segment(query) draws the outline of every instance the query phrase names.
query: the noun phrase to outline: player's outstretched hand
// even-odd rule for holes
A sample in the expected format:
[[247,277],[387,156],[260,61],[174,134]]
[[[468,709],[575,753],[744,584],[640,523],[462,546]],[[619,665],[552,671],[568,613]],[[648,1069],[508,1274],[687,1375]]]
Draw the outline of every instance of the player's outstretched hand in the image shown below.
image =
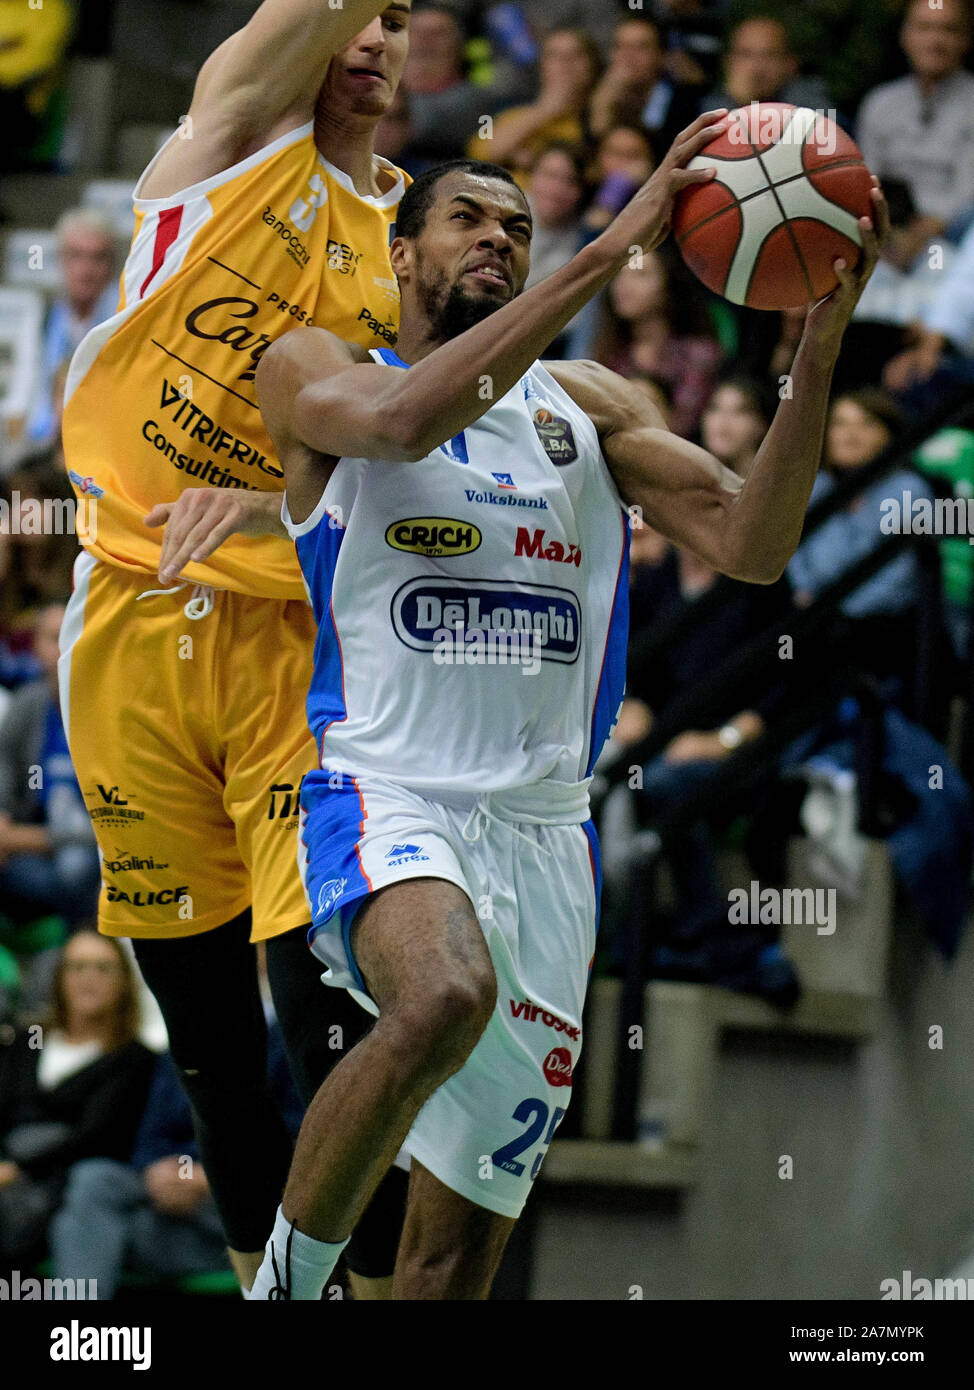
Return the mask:
[[281,494],[259,492],[241,493],[212,488],[188,488],[174,503],[159,503],[144,517],[144,524],[151,528],[164,526],[159,565],[159,580],[167,584],[177,580],[188,563],[205,561],[231,534],[259,535],[264,534],[286,535],[280,519]]
[[704,112],[679,134],[649,179],[603,233],[603,237],[614,255],[628,256],[635,245],[648,252],[660,244],[669,233],[674,199],[682,189],[695,184],[708,182],[717,174],[716,166],[691,170],[685,167],[705,146],[727,129],[727,107]]
[[890,226],[888,207],[877,176],[872,176],[873,217],[861,217],[858,222],[862,241],[862,248],[857,265],[850,268],[844,259],[837,259],[834,264],[840,283],[836,289],[810,307],[805,322],[804,337],[811,337],[819,344],[837,351],[843,334],[851,318],[856,305],[878,261],[883,245],[889,236]]

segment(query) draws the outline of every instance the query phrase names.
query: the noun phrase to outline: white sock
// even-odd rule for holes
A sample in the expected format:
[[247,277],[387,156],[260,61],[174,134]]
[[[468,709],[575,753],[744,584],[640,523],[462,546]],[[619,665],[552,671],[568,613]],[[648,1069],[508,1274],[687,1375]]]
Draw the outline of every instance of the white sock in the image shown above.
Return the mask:
[[279,1206],[273,1232],[267,1244],[265,1256],[248,1297],[251,1302],[284,1298],[297,1301],[320,1301],[323,1289],[349,1239],[331,1243],[316,1240],[293,1227]]

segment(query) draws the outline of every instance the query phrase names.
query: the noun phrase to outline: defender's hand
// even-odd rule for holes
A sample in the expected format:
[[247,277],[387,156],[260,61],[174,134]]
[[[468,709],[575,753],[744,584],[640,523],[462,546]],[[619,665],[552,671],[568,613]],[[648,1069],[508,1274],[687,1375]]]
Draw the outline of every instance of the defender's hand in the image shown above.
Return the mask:
[[177,579],[187,563],[204,561],[232,534],[286,536],[280,517],[281,495],[276,493],[252,492],[248,493],[230,492],[215,488],[189,488],[173,503],[157,504],[143,520],[147,527],[165,526],[159,563],[159,578],[165,584]]
[[689,186],[710,181],[717,173],[717,167],[689,170],[684,167],[711,141],[727,129],[727,108],[720,108],[702,114],[677,136],[669,150],[645,184],[615,219],[600,240],[613,255],[627,257],[635,244],[648,251],[660,244],[669,232],[674,199],[681,190]]

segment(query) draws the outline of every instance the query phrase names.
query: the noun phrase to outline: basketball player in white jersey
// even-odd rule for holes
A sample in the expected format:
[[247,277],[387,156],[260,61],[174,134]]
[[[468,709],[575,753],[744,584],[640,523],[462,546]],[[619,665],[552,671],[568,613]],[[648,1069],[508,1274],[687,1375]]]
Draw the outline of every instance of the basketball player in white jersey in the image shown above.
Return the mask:
[[305,1117],[278,1220],[250,1297],[316,1299],[371,1192],[403,1144],[412,1157],[407,1217],[394,1277],[393,1298],[482,1298],[570,1097],[598,916],[598,845],[588,814],[588,780],[623,695],[629,506],[638,506],[650,525],[727,575],[761,584],[776,581],[796,547],[820,455],[830,379],[846,323],[875,263],[886,224],[885,203],[874,179],[875,222],[860,218],[863,252],[856,270],[836,262],[840,287],[810,309],[785,398],[745,480],[701,448],[669,433],[645,395],[596,363],[537,363],[538,353],[631,256],[665,237],[676,190],[711,174],[682,167],[723,125],[722,112],[708,112],[682,133],[657,171],[605,233],[542,284],[524,295],[532,227],[525,199],[505,170],[461,161],[421,176],[402,199],[391,254],[403,301],[398,346],[365,353],[318,329],[294,331],[268,351],[257,374],[260,405],[286,475],[285,524],[294,538],[319,627],[308,711],[322,766],[304,780],[302,846],[314,954],[378,1019],[373,1029],[327,1078]]

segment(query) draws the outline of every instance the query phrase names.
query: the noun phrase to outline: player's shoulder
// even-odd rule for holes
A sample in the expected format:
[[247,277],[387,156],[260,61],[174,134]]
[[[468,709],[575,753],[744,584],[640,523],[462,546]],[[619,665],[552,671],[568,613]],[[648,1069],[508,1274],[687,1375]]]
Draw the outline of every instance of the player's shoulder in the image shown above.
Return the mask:
[[329,330],[318,327],[297,327],[285,333],[271,344],[263,354],[257,368],[256,383],[259,402],[263,412],[283,407],[314,381],[323,379],[353,364],[372,361],[367,350],[357,344],[348,342]]
[[359,344],[350,342],[329,330],[319,327],[296,327],[274,340],[264,353],[258,367],[258,381],[262,374],[265,380],[273,369],[275,374],[281,371],[294,372],[298,378],[313,377],[321,374],[322,369],[329,371],[356,363],[371,361],[368,350]]

